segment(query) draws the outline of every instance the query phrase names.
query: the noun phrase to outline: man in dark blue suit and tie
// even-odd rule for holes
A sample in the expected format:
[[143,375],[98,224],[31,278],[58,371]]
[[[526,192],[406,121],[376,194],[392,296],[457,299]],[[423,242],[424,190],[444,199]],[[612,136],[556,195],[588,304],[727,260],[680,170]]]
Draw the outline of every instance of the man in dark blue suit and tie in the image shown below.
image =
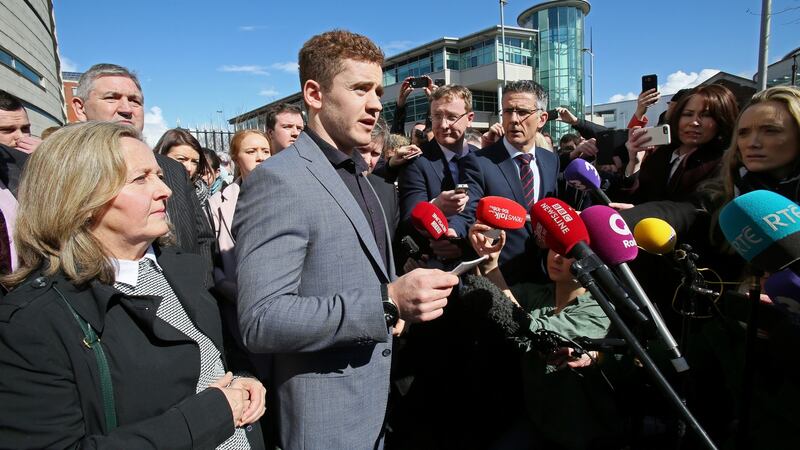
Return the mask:
[[[547,121],[547,94],[540,85],[527,79],[509,83],[505,88],[502,99],[503,138],[474,154],[478,170],[467,170],[470,198],[468,204],[458,217],[462,219],[450,221],[458,236],[466,236],[469,224],[473,222],[477,203],[483,196],[500,196],[513,200],[529,209],[537,201],[545,197],[556,195],[559,160],[555,153],[535,145],[537,134]],[[529,222],[524,228],[507,232],[506,244],[500,256],[500,268],[508,282],[512,284],[527,279],[539,271],[540,264],[539,259],[540,251],[531,235],[532,228]]]
[[[466,143],[464,138],[466,130],[470,128],[474,117],[472,109],[472,94],[466,87],[455,85],[447,85],[434,90],[430,96],[432,125],[434,139],[423,146],[421,156],[406,167],[398,179],[398,184],[400,196],[401,220],[408,232],[413,232],[408,225],[412,209],[420,202],[430,202],[441,209],[450,220],[465,222],[459,228],[466,227],[465,219],[457,215],[465,209],[469,199],[467,193],[455,190],[457,185],[466,183],[466,173],[469,168],[476,169],[473,152],[478,149]],[[460,249],[447,241],[432,242],[433,251],[439,256],[453,258],[460,256]],[[456,233],[452,229],[447,231],[450,237],[455,237]]]

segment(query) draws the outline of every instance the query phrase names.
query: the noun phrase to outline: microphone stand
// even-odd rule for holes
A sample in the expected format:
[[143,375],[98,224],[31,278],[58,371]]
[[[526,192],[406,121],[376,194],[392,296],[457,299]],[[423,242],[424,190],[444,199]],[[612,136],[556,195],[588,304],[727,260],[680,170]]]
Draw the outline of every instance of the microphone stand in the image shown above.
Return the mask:
[[756,269],[754,275],[754,279],[749,290],[749,300],[751,304],[750,316],[748,322],[746,332],[746,344],[744,360],[743,377],[743,382],[741,396],[741,409],[738,430],[737,448],[744,449],[750,449],[750,430],[751,408],[753,392],[755,380],[756,365],[754,360],[756,353],[759,309],[761,290],[761,285],[760,281],[763,274],[762,270]]
[[695,418],[646,352],[633,333],[624,322],[604,293],[595,282],[592,272],[603,264],[596,255],[593,254],[577,260],[571,265],[571,270],[581,284],[590,292],[609,318],[611,322],[621,333],[635,355],[650,374],[652,378],[684,419],[698,435],[708,449],[717,450],[716,446],[707,433]]

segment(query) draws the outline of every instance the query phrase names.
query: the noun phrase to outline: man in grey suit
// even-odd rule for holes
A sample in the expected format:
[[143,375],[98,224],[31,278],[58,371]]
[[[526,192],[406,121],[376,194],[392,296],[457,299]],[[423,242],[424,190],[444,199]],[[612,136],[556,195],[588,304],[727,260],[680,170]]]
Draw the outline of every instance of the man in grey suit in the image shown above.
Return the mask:
[[366,37],[339,30],[312,37],[299,52],[299,67],[303,98],[308,114],[308,126],[294,144],[261,164],[243,183],[234,220],[238,274],[238,312],[243,341],[252,353],[270,353],[273,358],[269,382],[276,410],[279,446],[284,449],[366,449],[383,447],[383,425],[386,414],[392,346],[391,337],[399,319],[406,322],[428,321],[440,316],[457,277],[437,270],[418,269],[394,280],[390,241],[382,208],[364,173],[366,165],[355,148],[370,143],[370,135],[381,109],[383,53]]

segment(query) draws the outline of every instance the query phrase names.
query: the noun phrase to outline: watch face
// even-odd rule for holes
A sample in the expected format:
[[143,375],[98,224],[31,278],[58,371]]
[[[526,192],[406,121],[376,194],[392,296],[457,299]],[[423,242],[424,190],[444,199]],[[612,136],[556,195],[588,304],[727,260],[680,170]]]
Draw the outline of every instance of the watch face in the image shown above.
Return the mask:
[[399,312],[395,304],[389,301],[385,301],[383,304],[384,310],[384,314],[387,325],[394,326],[397,322],[399,318]]

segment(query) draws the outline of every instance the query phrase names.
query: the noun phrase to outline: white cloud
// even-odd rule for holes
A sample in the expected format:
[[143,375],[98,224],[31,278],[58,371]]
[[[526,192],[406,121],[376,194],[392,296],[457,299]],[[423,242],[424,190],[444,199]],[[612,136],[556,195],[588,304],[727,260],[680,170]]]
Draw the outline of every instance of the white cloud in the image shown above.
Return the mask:
[[225,72],[229,72],[248,73],[258,75],[269,75],[269,72],[267,72],[265,67],[257,65],[225,65],[218,68],[218,71]]
[[379,46],[387,53],[399,53],[403,51],[407,50],[418,45],[415,41],[405,40],[394,40]]
[[60,56],[61,64],[61,70],[67,72],[77,72],[77,65],[75,62],[64,56]]
[[269,97],[276,97],[280,94],[279,91],[275,90],[275,89],[271,87],[267,89],[263,89],[257,94],[259,95]]
[[666,83],[658,87],[662,95],[667,95],[672,94],[681,89],[688,88],[692,88],[700,84],[715,75],[721,70],[718,69],[702,69],[699,73],[693,72],[686,73],[681,70],[668,75]]
[[294,74],[298,73],[299,67],[296,62],[280,62],[271,64],[270,68],[283,71],[289,73]]
[[143,134],[147,143],[152,147],[156,144],[161,137],[169,128],[162,114],[161,108],[157,106],[153,106],[145,113]]
[[250,31],[254,31],[258,29],[262,28],[262,27],[250,25],[244,25],[246,26],[242,26],[238,27],[239,31],[250,32]]
[[635,100],[639,97],[638,96],[632,92],[628,92],[627,94],[616,94],[610,97],[608,101],[610,103],[618,102],[628,100]]

